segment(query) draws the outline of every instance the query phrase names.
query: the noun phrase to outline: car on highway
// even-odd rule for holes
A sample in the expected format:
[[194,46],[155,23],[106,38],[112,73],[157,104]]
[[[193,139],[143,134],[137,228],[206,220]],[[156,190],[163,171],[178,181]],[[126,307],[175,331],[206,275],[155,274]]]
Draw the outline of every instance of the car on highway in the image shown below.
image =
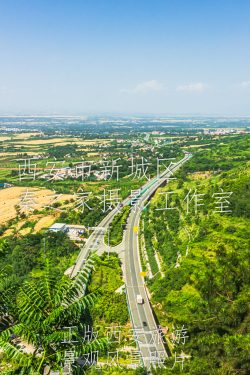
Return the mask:
[[139,293],[136,297],[137,303],[139,304],[143,304],[144,302],[144,300],[140,294]]

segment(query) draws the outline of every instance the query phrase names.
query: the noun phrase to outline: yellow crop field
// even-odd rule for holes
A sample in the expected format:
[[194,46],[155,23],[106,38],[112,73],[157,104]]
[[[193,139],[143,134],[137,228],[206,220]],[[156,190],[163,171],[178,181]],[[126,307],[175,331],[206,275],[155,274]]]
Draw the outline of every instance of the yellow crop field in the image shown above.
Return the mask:
[[54,222],[55,220],[55,216],[51,215],[47,215],[49,216],[45,216],[39,219],[34,228],[34,231],[37,232],[41,230],[42,229],[50,227]]
[[[22,193],[24,195],[28,188],[22,187],[13,187],[0,190],[0,224],[3,224],[16,217],[16,210],[15,206],[19,204]],[[28,191],[33,193],[32,198],[33,201],[32,206],[35,209],[41,209],[47,205],[50,205],[54,200],[54,194],[52,190],[46,189],[29,188]],[[63,194],[58,198],[57,202],[62,202],[73,197],[72,195],[67,194]]]

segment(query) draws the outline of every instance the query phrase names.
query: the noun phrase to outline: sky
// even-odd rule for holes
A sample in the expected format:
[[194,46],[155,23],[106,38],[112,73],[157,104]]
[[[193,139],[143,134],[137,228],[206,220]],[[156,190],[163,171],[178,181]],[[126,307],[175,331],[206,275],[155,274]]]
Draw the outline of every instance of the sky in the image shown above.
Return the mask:
[[0,114],[21,115],[35,114],[42,115],[50,114],[79,115],[90,113],[156,114],[183,115],[187,114],[241,116],[250,116],[250,0],[244,0],[66,0],[0,0]]

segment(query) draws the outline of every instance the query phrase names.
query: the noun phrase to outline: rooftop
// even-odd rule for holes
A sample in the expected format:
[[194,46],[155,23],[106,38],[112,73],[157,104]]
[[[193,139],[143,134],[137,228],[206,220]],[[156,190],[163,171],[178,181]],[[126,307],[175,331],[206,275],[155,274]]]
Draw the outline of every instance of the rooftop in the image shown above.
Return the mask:
[[67,225],[64,223],[55,223],[48,229],[58,229],[58,230],[63,228]]

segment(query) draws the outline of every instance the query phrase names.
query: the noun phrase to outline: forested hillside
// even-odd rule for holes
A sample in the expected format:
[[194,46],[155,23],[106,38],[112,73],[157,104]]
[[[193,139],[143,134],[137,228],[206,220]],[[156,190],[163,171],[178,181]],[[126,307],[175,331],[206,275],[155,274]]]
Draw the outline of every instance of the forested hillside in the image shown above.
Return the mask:
[[[161,325],[166,328],[166,336],[173,358],[168,361],[167,368],[161,373],[180,373],[180,363],[174,365],[174,353],[178,356],[182,351],[186,356],[182,373],[187,374],[248,374],[250,370],[250,291],[249,214],[249,188],[250,164],[235,159],[234,148],[232,144],[220,157],[218,163],[219,170],[215,170],[208,154],[204,151],[194,157],[179,175],[182,179],[173,180],[166,186],[158,191],[143,215],[145,243],[150,239],[151,246],[148,255],[149,262],[154,277],[148,282],[153,298],[153,304]],[[227,197],[223,204],[223,212],[218,212],[218,197],[224,197],[227,192]],[[167,207],[165,200],[165,192],[169,192]],[[245,153],[244,149],[238,148],[238,153]],[[222,170],[227,159],[227,167]],[[219,153],[217,148],[213,153]],[[197,171],[196,165],[201,166]],[[202,168],[204,162],[206,167]],[[157,264],[156,256],[159,260]]]

